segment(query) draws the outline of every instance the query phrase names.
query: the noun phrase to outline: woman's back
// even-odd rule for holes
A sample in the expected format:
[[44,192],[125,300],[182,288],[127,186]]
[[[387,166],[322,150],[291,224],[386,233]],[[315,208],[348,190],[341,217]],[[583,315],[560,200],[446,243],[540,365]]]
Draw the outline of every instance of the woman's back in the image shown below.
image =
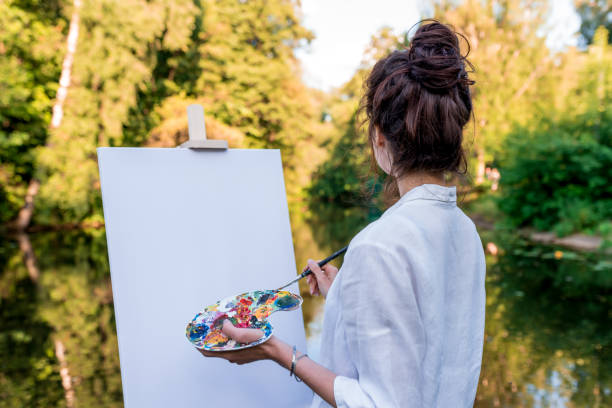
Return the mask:
[[[484,329],[485,293],[484,287],[485,267],[482,245],[473,223],[456,205],[455,188],[425,183],[409,191],[378,220],[364,229],[352,240],[343,265],[327,296],[322,339],[321,362],[339,375],[333,385],[337,406],[356,407],[386,406],[435,407],[467,407],[473,404],[480,370]],[[313,406],[326,406],[316,398]]]

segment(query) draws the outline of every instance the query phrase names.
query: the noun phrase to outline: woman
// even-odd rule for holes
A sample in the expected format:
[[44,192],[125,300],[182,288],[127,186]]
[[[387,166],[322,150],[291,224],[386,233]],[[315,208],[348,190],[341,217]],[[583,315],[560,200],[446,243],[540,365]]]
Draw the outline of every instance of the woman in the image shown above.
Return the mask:
[[330,264],[320,269],[312,259],[307,263],[314,273],[308,279],[311,294],[326,296],[320,365],[275,337],[254,348],[222,353],[201,352],[207,356],[222,357],[239,364],[270,358],[289,370],[293,367],[293,373],[316,393],[312,407],[472,407],[475,398],[481,363],[484,328],[485,296],[485,263],[481,242],[474,225],[456,205],[456,188],[445,186],[445,175],[464,170],[465,159],[462,147],[462,130],[473,114],[469,86],[473,84],[466,71],[467,60],[460,54],[458,36],[447,26],[434,21],[419,27],[408,49],[394,52],[377,62],[367,80],[362,106],[369,123],[369,137],[374,157],[379,167],[391,176],[388,192],[394,190],[400,197],[379,219],[366,227],[351,241],[340,272]]

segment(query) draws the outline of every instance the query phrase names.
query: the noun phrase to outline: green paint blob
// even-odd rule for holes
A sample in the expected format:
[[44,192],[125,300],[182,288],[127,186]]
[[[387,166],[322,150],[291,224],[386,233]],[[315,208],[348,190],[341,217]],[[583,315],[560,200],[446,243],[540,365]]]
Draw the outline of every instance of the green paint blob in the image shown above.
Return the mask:
[[298,305],[299,304],[299,300],[292,296],[282,296],[284,297],[280,297],[275,301],[275,305],[281,309],[286,309],[294,307]]

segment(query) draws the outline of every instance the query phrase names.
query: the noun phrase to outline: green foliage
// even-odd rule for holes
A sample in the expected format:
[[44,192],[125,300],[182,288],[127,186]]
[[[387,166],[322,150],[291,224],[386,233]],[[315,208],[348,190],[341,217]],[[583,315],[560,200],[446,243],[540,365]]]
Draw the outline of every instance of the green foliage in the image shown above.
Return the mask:
[[11,220],[23,204],[27,184],[34,174],[35,162],[34,148],[45,143],[52,102],[56,89],[61,63],[59,44],[63,43],[62,30],[66,24],[54,7],[55,2],[2,1],[0,5],[0,73],[0,224]]
[[[198,40],[203,34],[201,6],[199,1],[174,4],[165,8],[164,28],[157,36],[153,42],[149,44],[148,57],[152,67],[152,74],[150,80],[137,85],[137,97],[134,105],[130,107],[128,118],[124,124],[123,139],[120,144],[126,146],[140,146],[149,139],[151,129],[158,125],[163,118],[155,111],[166,99],[175,95],[184,95],[185,99],[196,96],[195,83],[201,72],[198,66],[200,55],[198,51]],[[186,24],[185,20],[193,24]]]
[[301,25],[297,3],[289,0],[237,2],[233,1],[199,1],[177,3],[171,0],[135,0],[123,1],[106,0],[99,2],[84,2],[81,11],[80,31],[73,69],[73,82],[68,91],[63,122],[60,127],[52,132],[45,146],[37,149],[37,175],[43,183],[35,204],[35,222],[42,224],[73,222],[102,217],[95,148],[99,146],[142,145],[162,133],[185,137],[186,121],[177,122],[177,115],[184,117],[185,113],[176,109],[190,102],[202,103],[214,128],[212,136],[237,138],[246,147],[282,148],[289,194],[295,197],[299,190],[298,178],[304,178],[301,153],[303,144],[314,138],[311,123],[315,116],[309,93],[301,82],[294,49],[313,36]]
[[[407,42],[386,28],[375,35],[358,72],[340,89],[327,94],[306,89],[293,51],[314,36],[302,26],[298,0],[193,0],[108,0],[83,2],[77,51],[62,125],[50,133],[48,127],[66,44],[72,1],[53,0],[0,0],[0,224],[12,219],[22,204],[27,183],[36,175],[43,183],[36,205],[36,223],[56,224],[102,217],[95,150],[97,146],[175,145],[186,137],[185,107],[191,102],[205,105],[209,136],[227,138],[232,146],[282,148],[297,259],[302,267],[306,258],[323,256],[346,244],[361,228],[380,215],[382,204],[366,191],[380,192],[381,182],[367,172],[370,158],[366,135],[357,127],[356,111],[364,75],[376,60]],[[541,1],[436,1],[436,16],[467,36],[472,46],[471,59],[476,64],[474,98],[476,118],[474,147],[502,170],[500,206],[514,225],[556,230],[560,235],[583,229],[612,237],[611,173],[612,165],[612,63],[607,31],[596,22],[607,16],[605,1],[588,2],[591,9],[582,15],[591,47],[551,55],[540,33],[544,11]],[[500,256],[489,267],[485,353],[478,406],[515,406],[535,402],[527,383],[551,393],[550,372],[560,372],[572,391],[562,395],[577,406],[609,405],[610,335],[607,327],[610,293],[610,261],[565,251],[558,263],[558,251],[529,244],[497,241]],[[29,276],[16,242],[0,236],[0,407],[66,405],[53,343],[59,339],[66,348],[66,362],[73,381],[77,406],[121,406],[121,383],[104,233],[100,231],[37,234],[33,240],[41,277]],[[497,214],[491,195],[473,203],[473,210]],[[472,143],[472,127],[467,128],[466,141]]]
[[322,147],[330,152],[326,161],[320,164],[312,174],[311,182],[306,189],[309,207],[308,222],[312,226],[315,239],[330,250],[346,245],[354,235],[367,224],[380,216],[382,204],[379,195],[385,175],[380,175],[372,160],[367,134],[361,124],[356,112],[359,105],[363,81],[372,65],[380,58],[404,44],[404,38],[396,35],[388,28],[383,28],[372,37],[369,45],[365,52],[361,66],[351,79],[328,97],[323,106],[323,121],[328,121],[332,129]]
[[6,408],[32,406],[42,406],[51,407],[56,406],[64,397],[59,373],[56,369],[56,363],[51,336],[54,329],[37,314],[37,287],[29,278],[24,266],[16,243],[5,237],[0,237],[3,244],[0,248],[0,306],[0,377],[0,408]]
[[363,185],[367,174],[364,170],[368,168],[368,163],[370,159],[366,136],[356,128],[355,115],[348,123],[346,132],[333,147],[329,159],[318,168],[313,175],[313,182],[307,191],[312,201],[330,202],[343,207],[360,206],[365,200]]
[[561,115],[564,119],[540,120],[532,129],[518,128],[508,136],[507,149],[501,161],[501,181],[502,195],[499,206],[508,216],[510,221],[517,226],[533,226],[541,230],[554,229],[557,234],[564,235],[578,231],[602,232],[612,216],[612,188],[609,183],[612,178],[612,97],[612,50],[607,43],[607,31],[601,27],[596,34],[594,43],[589,49],[580,72],[582,79],[568,97],[566,111]]
[[80,12],[80,27],[70,86],[64,109],[64,117],[60,126],[51,133],[47,145],[40,149],[37,156],[38,172],[42,185],[36,201],[36,221],[40,223],[60,223],[70,221],[79,221],[101,211],[96,154],[96,146],[121,145],[123,138],[123,124],[127,122],[130,110],[136,102],[138,88],[151,79],[152,63],[149,51],[152,43],[159,41],[163,34],[164,46],[171,50],[185,46],[193,21],[185,7],[172,8],[167,0],[148,1],[142,0],[129,0],[123,1],[105,0],[93,2],[84,2]]
[[612,187],[609,182],[612,178],[612,147],[592,140],[579,140],[561,124],[555,128],[542,130],[526,138],[525,133],[520,130],[510,136],[516,138],[509,145],[508,150],[509,160],[502,165],[501,189],[503,193],[499,203],[500,209],[505,212],[513,223],[518,226],[532,225],[541,230],[553,229],[560,235],[592,228],[612,217]]
[[[556,89],[555,79],[559,75],[542,36],[538,34],[545,10],[541,3],[515,0],[501,3],[492,1],[485,2],[469,0],[461,3],[441,1],[436,2],[434,16],[444,22],[452,24],[458,32],[465,35],[471,46],[469,57],[476,67],[476,71],[471,75],[478,81],[473,91],[475,122],[465,129],[465,144],[468,152],[477,151],[479,159],[496,160],[505,150],[505,137],[518,124],[529,128],[544,108],[549,106]],[[394,38],[384,29],[373,38],[371,47],[366,53],[367,62],[351,81],[339,92],[343,97],[332,101],[327,109],[338,129],[330,142],[333,149],[329,159],[313,176],[313,184],[309,191],[313,196],[313,202],[335,202],[347,208],[357,200],[356,195],[364,181],[359,172],[368,167],[367,145],[356,141],[357,136],[353,134],[354,119],[349,119],[356,109],[361,90],[361,80],[371,64],[390,51],[405,45],[409,33]],[[349,114],[334,115],[334,110],[351,109]],[[527,15],[522,11],[529,6],[533,12]]]
[[10,237],[2,237],[0,248],[0,361],[0,407],[65,407],[65,397],[59,372],[60,366],[55,350],[55,341],[61,341],[65,349],[65,360],[75,394],[75,406],[96,407],[122,407],[122,394],[118,350],[104,230],[39,234],[32,236],[32,245],[36,250],[40,275],[36,278],[28,275],[17,243]]
[[[488,407],[501,400],[500,406],[531,406],[535,402],[529,388],[535,386],[544,398],[559,395],[568,401],[568,406],[583,407],[610,406],[610,393],[593,391],[608,389],[612,380],[612,334],[608,327],[612,282],[612,261],[601,254],[572,252],[553,247],[537,245],[516,238],[516,234],[497,234],[482,234],[483,238],[495,240],[500,250],[499,255],[487,257],[487,305],[485,329],[485,345],[479,393],[482,399],[476,406]],[[560,378],[561,384],[550,384],[553,373]]]
[[307,188],[307,193],[310,198],[310,207],[309,220],[312,225],[316,225],[314,231],[316,240],[332,247],[344,247],[358,231],[374,219],[378,217],[381,213],[374,198],[380,190],[381,184],[376,177],[366,172],[370,158],[367,143],[367,137],[357,129],[354,116],[350,121],[346,132],[332,149],[329,159],[321,165],[313,175],[312,184]]
[[304,117],[303,110],[308,108],[304,100],[303,86],[299,79],[299,72],[293,51],[303,42],[312,38],[312,34],[301,25],[295,1],[285,0],[236,2],[232,0],[204,1],[204,27],[206,31],[206,38],[199,47],[200,56],[199,66],[202,73],[197,82],[198,91],[210,101],[208,111],[224,123],[240,129],[248,138],[252,147],[277,147],[290,148],[293,144],[295,137],[304,132],[303,123],[298,122]]
[[[477,154],[483,171],[485,162],[494,162],[505,149],[505,137],[516,125],[528,127],[549,104],[555,94],[561,91],[555,80],[555,64],[541,32],[547,10],[545,2],[535,0],[525,1],[521,0],[495,1],[467,0],[457,4],[451,1],[439,0],[433,17],[450,24],[470,42],[470,52],[467,58],[475,65],[475,71],[469,75],[476,81],[472,93],[475,120],[466,127],[464,134],[465,144],[469,151]],[[462,43],[463,50],[467,53],[467,47]]]

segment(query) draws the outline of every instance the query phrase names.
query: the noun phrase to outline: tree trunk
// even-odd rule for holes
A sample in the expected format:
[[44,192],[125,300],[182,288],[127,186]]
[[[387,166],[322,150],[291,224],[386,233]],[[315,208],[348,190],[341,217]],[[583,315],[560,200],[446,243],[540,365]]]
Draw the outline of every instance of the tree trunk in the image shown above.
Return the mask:
[[27,234],[24,232],[20,232],[17,236],[19,246],[23,256],[24,263],[28,272],[29,277],[34,284],[38,284],[39,275],[39,271],[36,260],[32,245]]
[[72,386],[72,381],[65,356],[65,349],[63,343],[59,340],[55,339],[55,353],[58,360],[60,364],[60,375],[63,387],[65,391],[66,404],[67,408],[71,408],[74,407],[74,390]]
[[[62,64],[62,69],[59,82],[59,87],[53,109],[50,125],[50,129],[54,129],[60,126],[63,116],[63,108],[71,81],[72,68],[78,40],[80,16],[79,12],[82,4],[81,0],[74,0],[67,42],[67,51]],[[25,199],[25,203],[18,215],[15,224],[17,230],[24,231],[29,225],[33,215],[34,205],[34,200],[39,191],[40,183],[34,176],[30,181]]]
[[34,203],[34,199],[38,192],[40,186],[40,182],[36,179],[32,178],[28,187],[27,192],[25,198],[25,204],[20,210],[14,223],[15,227],[18,231],[25,231],[29,224],[33,213]]
[[50,128],[54,129],[60,126],[63,116],[63,108],[68,89],[71,83],[71,77],[72,69],[77,43],[79,32],[79,25],[80,17],[79,13],[81,5],[81,0],[74,0],[73,4],[73,8],[67,40],[67,51],[62,65],[62,69],[59,82],[60,86],[57,93],[55,103],[53,107],[53,111]]
[[[74,389],[72,385],[72,379],[70,375],[68,365],[65,356],[65,348],[63,344],[60,340],[56,339],[54,343],[55,345],[55,354],[60,366],[60,376],[65,393],[66,405],[67,408],[73,408],[75,399],[74,393]],[[25,232],[20,232],[17,237],[19,244],[28,273],[31,280],[35,285],[38,285],[40,275],[33,249],[28,236]]]

